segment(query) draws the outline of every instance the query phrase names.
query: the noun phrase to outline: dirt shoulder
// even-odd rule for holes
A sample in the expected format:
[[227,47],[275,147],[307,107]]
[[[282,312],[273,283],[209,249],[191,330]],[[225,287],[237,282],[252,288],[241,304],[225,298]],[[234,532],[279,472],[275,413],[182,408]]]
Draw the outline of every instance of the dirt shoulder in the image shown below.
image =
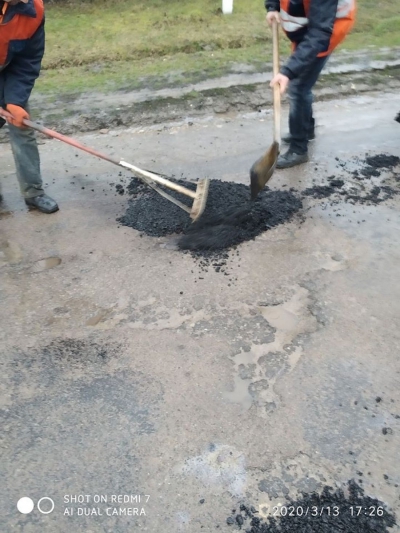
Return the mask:
[[[241,72],[221,78],[201,81],[193,85],[167,87],[163,89],[143,89],[135,92],[93,93],[85,93],[78,95],[63,95],[56,99],[38,94],[32,95],[31,106],[35,119],[64,134],[112,129],[121,127],[146,126],[173,121],[191,121],[197,117],[235,112],[268,111],[272,103],[272,95],[268,85],[270,74]],[[400,60],[388,59],[363,64],[335,61],[321,78],[315,90],[315,100],[319,101],[363,93],[395,90],[400,87]],[[0,131],[0,142],[7,142],[7,127]]]

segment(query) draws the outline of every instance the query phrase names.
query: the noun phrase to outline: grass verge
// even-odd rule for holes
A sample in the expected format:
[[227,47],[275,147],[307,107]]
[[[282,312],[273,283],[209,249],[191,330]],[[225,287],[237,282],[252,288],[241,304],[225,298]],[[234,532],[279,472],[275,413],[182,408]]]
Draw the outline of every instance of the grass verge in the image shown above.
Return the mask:
[[[44,93],[79,93],[83,91],[97,91],[132,90],[147,86],[155,88],[170,84],[192,83],[207,77],[215,77],[234,71],[241,65],[246,65],[255,70],[262,70],[264,63],[271,59],[270,35],[265,23],[265,12],[262,0],[234,0],[234,14],[222,15],[219,0],[167,0],[145,0],[115,0],[111,3],[101,0],[81,2],[72,0],[67,6],[47,5],[47,44],[42,73],[35,90]],[[400,0],[380,0],[378,7],[375,0],[358,0],[359,7],[357,24],[343,46],[349,50],[359,50],[368,46],[385,47],[400,47]],[[282,36],[282,56],[289,53],[288,41]]]

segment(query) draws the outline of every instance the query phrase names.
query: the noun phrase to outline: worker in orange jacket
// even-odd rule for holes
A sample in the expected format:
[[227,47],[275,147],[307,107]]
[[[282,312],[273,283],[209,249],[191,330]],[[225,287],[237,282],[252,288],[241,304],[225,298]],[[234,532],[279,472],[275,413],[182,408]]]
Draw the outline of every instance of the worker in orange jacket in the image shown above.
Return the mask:
[[[29,110],[28,101],[35,82],[40,72],[45,45],[43,0],[0,0],[0,106],[10,113],[13,118],[8,121],[10,140],[15,162],[20,188],[26,203],[29,207],[37,209],[45,213],[52,213],[58,210],[58,205],[54,200],[44,193],[40,167],[40,159],[35,135],[33,130],[24,127],[23,120],[29,118]],[[0,118],[0,127],[6,122]]]
[[277,159],[277,168],[288,168],[308,161],[308,142],[316,137],[314,130],[315,124],[312,107],[313,96],[312,89],[316,82],[331,53],[344,39],[354,25],[356,10],[355,0],[264,0],[267,11],[267,22],[271,25],[274,20],[280,23],[287,36],[292,42],[292,54],[284,66],[280,69],[280,73],[271,80],[271,87],[279,83],[282,95],[288,87],[290,102],[289,125],[289,135],[281,139],[289,145],[289,149]]

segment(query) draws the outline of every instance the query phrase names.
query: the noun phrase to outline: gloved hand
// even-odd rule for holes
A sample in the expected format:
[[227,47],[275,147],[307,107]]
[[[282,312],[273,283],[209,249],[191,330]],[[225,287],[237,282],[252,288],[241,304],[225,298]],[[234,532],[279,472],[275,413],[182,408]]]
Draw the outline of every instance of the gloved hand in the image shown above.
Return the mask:
[[29,120],[29,115],[26,110],[19,106],[12,104],[7,104],[6,106],[6,110],[14,117],[13,119],[9,119],[8,122],[17,127],[21,128],[25,128],[27,126],[24,126],[23,122],[24,118]]

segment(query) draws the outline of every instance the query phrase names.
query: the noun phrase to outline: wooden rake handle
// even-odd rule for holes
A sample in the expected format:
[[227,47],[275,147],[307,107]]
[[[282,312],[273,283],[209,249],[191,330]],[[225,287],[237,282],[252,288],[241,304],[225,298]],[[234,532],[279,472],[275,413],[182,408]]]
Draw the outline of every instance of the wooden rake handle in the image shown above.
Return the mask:
[[[274,141],[280,144],[281,140],[281,100],[280,87],[277,83],[273,88],[274,116]],[[273,19],[272,29],[273,45],[273,73],[274,77],[278,74],[280,69],[279,52],[279,25],[277,21]]]

